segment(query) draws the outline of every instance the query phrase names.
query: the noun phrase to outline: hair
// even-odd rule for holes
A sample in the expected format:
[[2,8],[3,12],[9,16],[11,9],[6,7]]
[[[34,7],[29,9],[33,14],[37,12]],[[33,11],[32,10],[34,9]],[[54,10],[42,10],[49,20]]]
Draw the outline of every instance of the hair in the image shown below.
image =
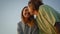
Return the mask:
[[21,18],[24,18],[23,13],[24,9],[29,7],[27,6],[25,6],[22,10],[21,14]]
[[39,9],[39,6],[43,5],[43,4],[41,0],[31,0],[28,2],[28,6],[31,5],[32,7],[32,9],[37,10]]
[[[24,18],[23,13],[25,8],[28,8],[28,6],[25,6],[22,10],[21,14],[21,18],[25,19]],[[34,18],[34,16],[32,15],[31,14],[29,20],[35,19]]]
[[28,8],[28,6],[25,6],[22,10],[21,14],[21,18],[24,23],[26,23],[25,18],[23,14],[25,8]]

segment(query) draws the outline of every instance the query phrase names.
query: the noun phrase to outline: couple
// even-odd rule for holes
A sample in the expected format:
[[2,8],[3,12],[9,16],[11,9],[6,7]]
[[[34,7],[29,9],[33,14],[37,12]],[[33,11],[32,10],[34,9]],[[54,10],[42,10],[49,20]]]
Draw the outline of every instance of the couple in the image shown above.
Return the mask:
[[[21,16],[22,16],[22,19],[21,22],[18,23],[18,34],[60,34],[60,28],[58,26],[60,26],[59,22],[60,23],[60,16],[59,13],[58,13],[52,8],[50,6],[47,5],[45,5],[42,3],[42,0],[31,0],[28,2],[28,7],[25,7],[23,8]],[[35,15],[35,18],[34,18]],[[56,26],[57,26],[57,27]]]

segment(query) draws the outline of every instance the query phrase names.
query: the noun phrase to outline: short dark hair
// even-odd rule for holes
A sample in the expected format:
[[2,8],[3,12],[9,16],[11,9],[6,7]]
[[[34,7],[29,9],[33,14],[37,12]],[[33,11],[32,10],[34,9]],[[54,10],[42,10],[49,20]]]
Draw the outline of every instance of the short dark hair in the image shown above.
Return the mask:
[[33,8],[33,9],[38,10],[40,5],[43,5],[42,1],[36,0],[32,0],[28,2],[28,6],[31,4]]

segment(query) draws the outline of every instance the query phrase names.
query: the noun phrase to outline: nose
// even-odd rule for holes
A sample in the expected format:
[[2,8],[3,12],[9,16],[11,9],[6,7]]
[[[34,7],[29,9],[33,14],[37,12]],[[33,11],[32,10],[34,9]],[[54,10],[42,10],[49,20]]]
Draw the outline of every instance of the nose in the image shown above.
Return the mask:
[[27,13],[30,15],[30,12]]

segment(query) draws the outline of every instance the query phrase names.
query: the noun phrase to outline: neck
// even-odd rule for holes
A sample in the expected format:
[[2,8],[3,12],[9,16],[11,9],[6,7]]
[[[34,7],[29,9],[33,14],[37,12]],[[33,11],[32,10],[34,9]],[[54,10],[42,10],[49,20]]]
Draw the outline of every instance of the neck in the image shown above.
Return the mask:
[[28,20],[28,18],[25,18],[26,23]]

